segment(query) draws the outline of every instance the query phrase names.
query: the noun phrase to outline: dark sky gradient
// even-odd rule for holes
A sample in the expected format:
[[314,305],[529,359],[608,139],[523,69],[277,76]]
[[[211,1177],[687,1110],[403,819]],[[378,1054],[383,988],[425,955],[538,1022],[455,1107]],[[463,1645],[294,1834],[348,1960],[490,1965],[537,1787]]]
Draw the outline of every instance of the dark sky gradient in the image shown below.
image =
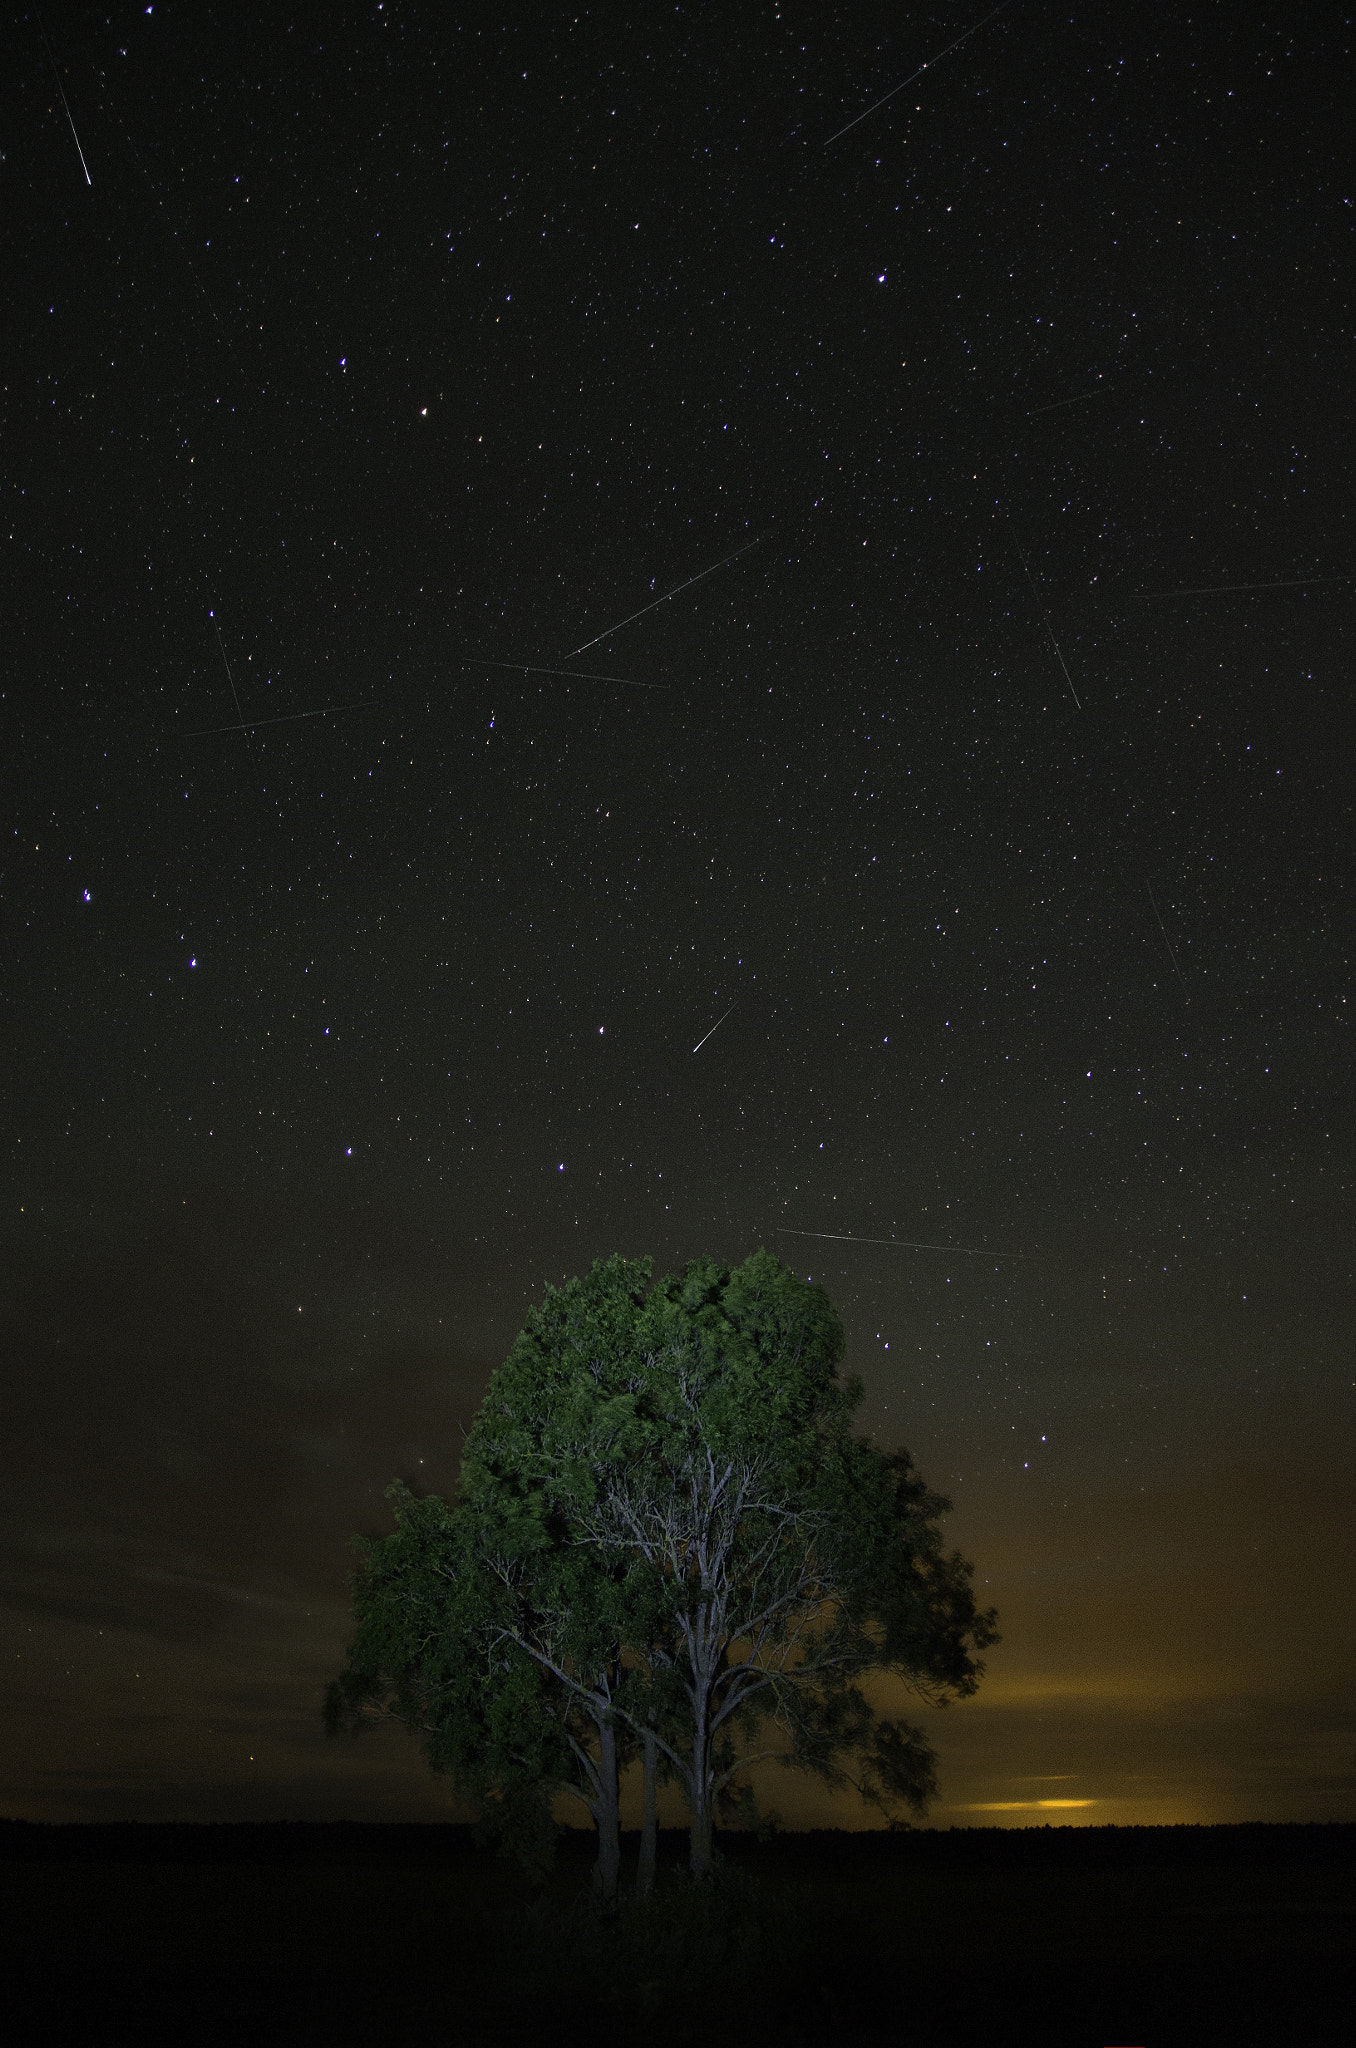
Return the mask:
[[[615,1249],[671,1263],[769,1246],[830,1288],[866,1386],[865,1425],[914,1449],[1005,1628],[979,1697],[930,1725],[943,1757],[937,1821],[1354,1819],[1350,903],[1354,582],[1353,548],[1351,34],[1344,10],[1013,5],[836,141],[826,139],[982,13],[827,7],[86,6],[53,2],[45,24],[93,183],[87,185],[35,14],[16,18],[4,62],[3,1201],[3,1810],[39,1818],[419,1817],[449,1810],[402,1739],[327,1746],[317,1710],[346,1641],[347,1534],[385,1525],[384,1483],[455,1484],[460,1430],[540,1287]],[[790,1820],[860,1817],[780,1778],[770,1792]],[[575,658],[573,650],[756,538],[758,545]]]

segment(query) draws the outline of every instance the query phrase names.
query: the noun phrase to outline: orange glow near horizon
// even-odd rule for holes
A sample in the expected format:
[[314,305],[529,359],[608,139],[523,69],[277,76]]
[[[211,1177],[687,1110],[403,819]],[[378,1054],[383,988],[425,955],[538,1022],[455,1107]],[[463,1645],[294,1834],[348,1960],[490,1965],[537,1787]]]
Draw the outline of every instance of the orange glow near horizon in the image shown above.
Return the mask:
[[1082,1808],[1089,1807],[1099,1802],[1093,1799],[1055,1798],[1027,1801],[983,1802],[973,1802],[951,1809],[955,1811],[1006,1812]]

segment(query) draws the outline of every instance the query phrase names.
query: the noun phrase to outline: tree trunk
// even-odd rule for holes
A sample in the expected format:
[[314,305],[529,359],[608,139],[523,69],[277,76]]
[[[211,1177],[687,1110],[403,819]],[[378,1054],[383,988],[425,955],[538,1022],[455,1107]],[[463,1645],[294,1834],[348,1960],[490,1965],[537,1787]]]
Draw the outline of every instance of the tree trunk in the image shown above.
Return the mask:
[[706,1673],[699,1670],[696,1674],[696,1688],[689,1793],[691,1808],[690,1839],[690,1874],[697,1879],[703,1879],[711,1872],[713,1858],[713,1834],[711,1740],[708,1719],[710,1691]]
[[638,1866],[636,1880],[636,1897],[643,1899],[650,1895],[654,1883],[657,1855],[657,1741],[653,1729],[646,1728],[643,1738],[643,1813]]
[[697,1879],[702,1879],[709,1875],[713,1865],[714,1843],[714,1819],[709,1785],[703,1784],[694,1800],[690,1828],[690,1874]]
[[597,1798],[595,1812],[598,1834],[598,1851],[594,1877],[595,1898],[600,1910],[609,1918],[616,1913],[620,1865],[620,1822],[616,1733],[611,1724],[599,1721],[600,1749]]

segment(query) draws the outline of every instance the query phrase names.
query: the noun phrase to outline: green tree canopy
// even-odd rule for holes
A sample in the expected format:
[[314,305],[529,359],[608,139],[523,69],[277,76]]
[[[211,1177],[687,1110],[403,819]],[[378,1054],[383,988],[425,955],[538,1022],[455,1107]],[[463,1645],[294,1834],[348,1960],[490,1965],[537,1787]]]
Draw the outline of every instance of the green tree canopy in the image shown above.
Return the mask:
[[350,1721],[376,1700],[424,1734],[431,1760],[481,1801],[520,1851],[543,1844],[550,1798],[564,1789],[585,1800],[599,1829],[599,1893],[615,1899],[619,1857],[618,1768],[629,1753],[645,1761],[647,1835],[641,1870],[653,1867],[654,1775],[667,1767],[690,1804],[693,1872],[710,1868],[715,1811],[751,1764],[766,1756],[857,1788],[876,1804],[921,1809],[935,1788],[933,1752],[917,1727],[878,1718],[862,1685],[874,1674],[891,1673],[937,1704],[973,1692],[995,1625],[974,1606],[970,1566],[943,1548],[937,1521],[950,1504],[924,1487],[906,1452],[885,1453],[852,1430],[861,1384],[840,1378],[844,1333],[826,1294],[762,1251],[735,1266],[702,1259],[648,1288],[650,1264],[613,1257],[543,1298],[493,1378],[466,1443],[457,1506],[400,1496],[396,1534],[368,1547],[355,1587],[359,1627],[348,1671],[331,1692],[331,1719]]

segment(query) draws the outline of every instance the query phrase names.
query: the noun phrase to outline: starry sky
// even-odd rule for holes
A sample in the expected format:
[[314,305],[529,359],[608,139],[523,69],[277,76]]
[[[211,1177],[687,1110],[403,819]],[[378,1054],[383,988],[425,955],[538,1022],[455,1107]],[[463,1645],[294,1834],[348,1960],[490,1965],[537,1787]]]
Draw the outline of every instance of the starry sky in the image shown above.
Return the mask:
[[[388,1480],[452,1489],[463,1427],[541,1287],[615,1250],[674,1264],[768,1247],[830,1289],[866,1390],[863,1426],[913,1449],[1005,1630],[977,1699],[927,1723],[942,1758],[936,1824],[1354,1818],[1350,924],[1353,598],[1349,18],[1340,8],[856,7],[850,5],[53,4],[12,21],[0,88],[4,258],[3,690],[0,1640],[7,1658],[0,1810],[44,1819],[434,1817],[455,1811],[404,1737],[327,1745],[319,1695],[344,1655],[349,1533],[386,1527]],[[861,1811],[779,1777],[769,1793],[789,1821],[857,1823]]]

